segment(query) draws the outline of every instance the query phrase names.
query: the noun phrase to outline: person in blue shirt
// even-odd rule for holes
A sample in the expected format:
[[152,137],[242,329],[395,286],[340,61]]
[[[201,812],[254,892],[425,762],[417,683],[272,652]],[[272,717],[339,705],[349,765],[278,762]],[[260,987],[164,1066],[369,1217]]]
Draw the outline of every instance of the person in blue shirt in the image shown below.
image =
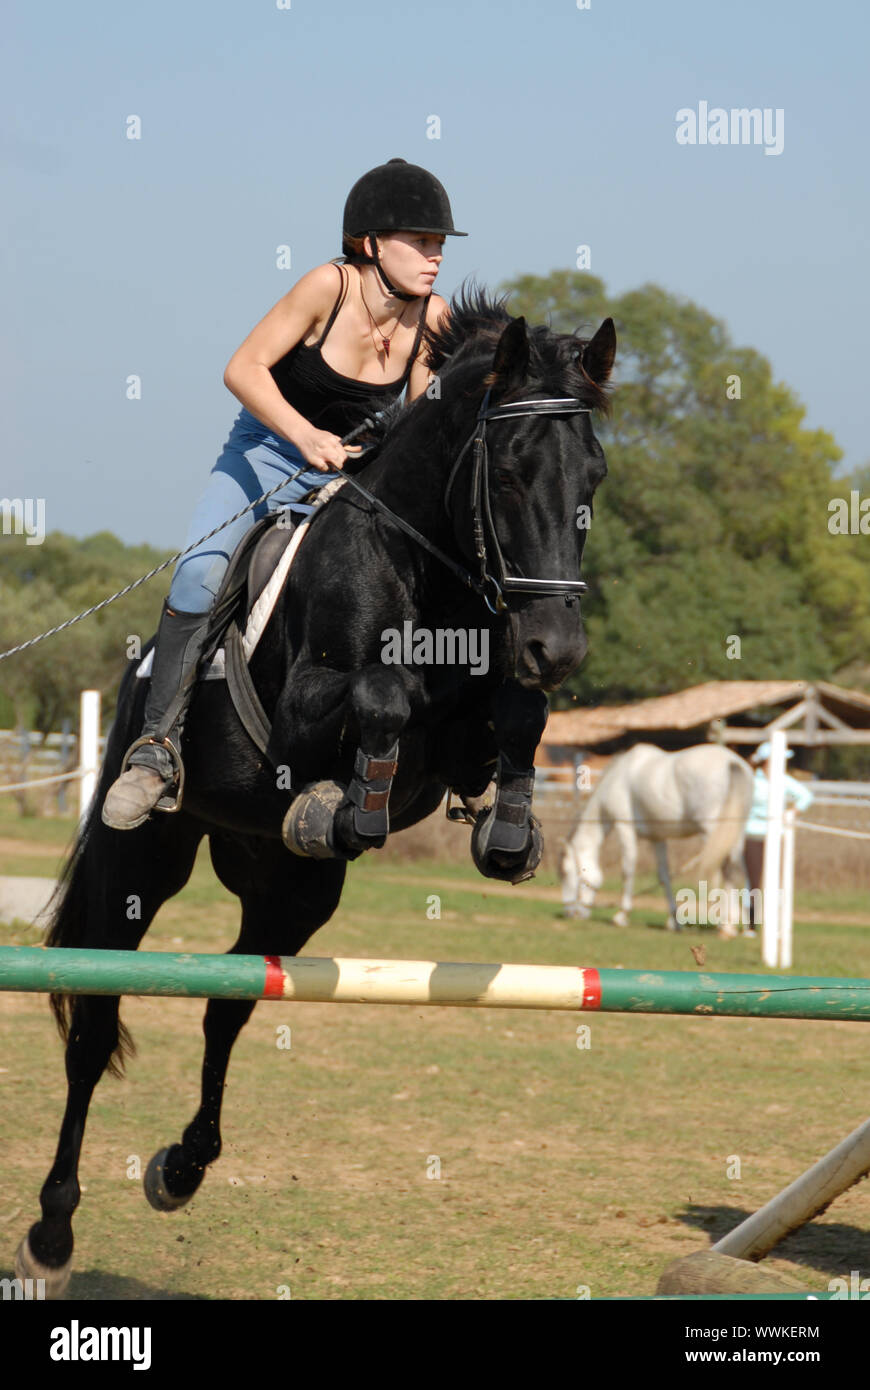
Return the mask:
[[[750,760],[756,767],[753,788],[753,799],[745,831],[744,856],[750,888],[750,925],[752,930],[757,926],[755,905],[757,901],[751,890],[762,889],[764,858],[764,849],[768,818],[769,783],[771,744],[765,740]],[[813,802],[813,794],[805,784],[786,774],[785,779],[785,804],[793,806],[798,813],[805,811]],[[793,750],[787,750],[786,759],[793,757]]]

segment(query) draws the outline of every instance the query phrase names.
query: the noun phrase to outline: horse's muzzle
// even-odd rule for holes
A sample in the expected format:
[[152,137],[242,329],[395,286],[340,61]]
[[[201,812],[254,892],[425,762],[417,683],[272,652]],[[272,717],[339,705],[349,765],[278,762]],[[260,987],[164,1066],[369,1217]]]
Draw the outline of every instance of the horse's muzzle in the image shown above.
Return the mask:
[[583,632],[569,640],[559,640],[555,637],[533,637],[524,642],[519,648],[514,677],[524,689],[554,690],[582,663],[587,651],[587,641]]

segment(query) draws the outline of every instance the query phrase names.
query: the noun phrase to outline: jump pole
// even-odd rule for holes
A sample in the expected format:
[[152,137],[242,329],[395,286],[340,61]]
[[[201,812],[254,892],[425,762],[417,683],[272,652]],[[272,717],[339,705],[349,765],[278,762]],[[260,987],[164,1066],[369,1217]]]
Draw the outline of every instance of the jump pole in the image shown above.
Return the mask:
[[870,1022],[870,980],[606,969],[498,963],[469,963],[145,952],[67,948],[2,947],[0,951],[0,990],[73,994],[289,1000],[308,1002],[397,1004],[708,1016],[766,1017]]
[[788,1234],[823,1212],[831,1202],[870,1172],[870,1120],[867,1120],[827,1154],[766,1204],[714,1244],[708,1251],[698,1252],[675,1262],[663,1272],[657,1290],[660,1294],[731,1292],[797,1287],[783,1276],[771,1274],[752,1263],[761,1259]]

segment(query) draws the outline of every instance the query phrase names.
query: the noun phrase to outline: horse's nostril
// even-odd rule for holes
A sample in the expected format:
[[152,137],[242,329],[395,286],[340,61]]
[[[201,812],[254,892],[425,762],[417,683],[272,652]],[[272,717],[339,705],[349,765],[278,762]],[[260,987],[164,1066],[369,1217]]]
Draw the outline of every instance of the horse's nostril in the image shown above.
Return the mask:
[[546,644],[538,639],[533,639],[526,644],[526,657],[528,662],[539,674],[546,668],[547,662]]

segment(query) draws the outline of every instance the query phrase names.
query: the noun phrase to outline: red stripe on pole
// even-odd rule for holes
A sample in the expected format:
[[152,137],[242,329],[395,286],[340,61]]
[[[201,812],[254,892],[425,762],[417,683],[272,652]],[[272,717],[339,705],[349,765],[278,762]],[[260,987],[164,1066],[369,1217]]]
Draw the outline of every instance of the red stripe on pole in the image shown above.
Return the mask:
[[264,960],[265,966],[265,978],[263,998],[283,998],[284,991],[285,975],[280,963],[280,956],[265,956]]
[[583,998],[582,1009],[600,1009],[602,993],[600,975],[598,970],[593,968],[583,968]]

